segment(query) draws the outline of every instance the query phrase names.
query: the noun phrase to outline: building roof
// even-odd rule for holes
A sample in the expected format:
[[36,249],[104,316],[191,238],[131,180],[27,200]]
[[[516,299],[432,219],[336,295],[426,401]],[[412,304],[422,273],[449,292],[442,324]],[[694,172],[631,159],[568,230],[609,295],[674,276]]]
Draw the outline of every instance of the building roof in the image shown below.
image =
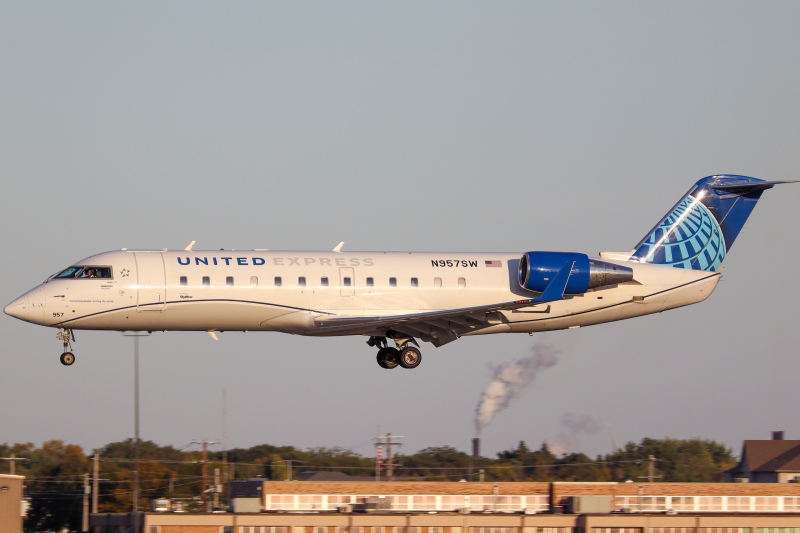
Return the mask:
[[800,440],[746,440],[744,443],[741,464],[746,462],[749,472],[800,472]]
[[374,478],[370,476],[351,476],[345,473],[336,471],[306,471],[296,475],[295,478],[304,481],[372,481]]

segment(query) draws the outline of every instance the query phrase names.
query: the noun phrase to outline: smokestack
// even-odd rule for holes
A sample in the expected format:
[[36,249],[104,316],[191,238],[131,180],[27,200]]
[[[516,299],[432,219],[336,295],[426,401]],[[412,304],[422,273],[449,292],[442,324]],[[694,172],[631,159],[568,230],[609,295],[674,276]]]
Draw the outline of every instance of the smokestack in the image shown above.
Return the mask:
[[772,440],[784,440],[784,432],[782,431],[773,431],[772,434]]
[[480,456],[480,438],[473,438],[472,441],[472,452],[473,458],[479,458]]

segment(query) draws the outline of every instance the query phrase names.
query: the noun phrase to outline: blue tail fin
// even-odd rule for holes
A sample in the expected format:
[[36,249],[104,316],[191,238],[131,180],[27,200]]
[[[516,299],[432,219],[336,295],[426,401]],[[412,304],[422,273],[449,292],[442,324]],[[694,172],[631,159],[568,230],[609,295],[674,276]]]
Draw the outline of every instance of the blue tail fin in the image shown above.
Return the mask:
[[748,177],[732,175],[718,175],[704,178],[698,181],[681,200],[648,234],[636,247],[630,261],[655,264],[695,270],[718,271],[722,262],[763,192],[777,184],[786,182],[769,182]]

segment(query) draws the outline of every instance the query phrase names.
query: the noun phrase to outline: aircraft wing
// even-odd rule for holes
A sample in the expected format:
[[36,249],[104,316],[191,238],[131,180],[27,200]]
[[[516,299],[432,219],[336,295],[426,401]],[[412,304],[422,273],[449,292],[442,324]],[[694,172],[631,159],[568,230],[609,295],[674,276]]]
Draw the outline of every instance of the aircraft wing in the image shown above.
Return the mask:
[[337,334],[347,334],[368,333],[378,330],[384,332],[390,330],[432,343],[437,347],[455,340],[461,335],[495,325],[504,323],[504,318],[497,312],[527,307],[544,301],[537,299],[525,299],[488,305],[387,316],[321,316],[315,319],[315,325],[326,332]]
[[386,316],[320,316],[314,320],[318,334],[332,334],[336,335],[373,333],[383,335],[390,330],[431,343],[437,347],[456,340],[459,336],[495,325],[504,323],[504,317],[498,311],[512,310],[564,299],[564,293],[574,266],[574,261],[567,261],[538,298],[517,300],[480,306]]

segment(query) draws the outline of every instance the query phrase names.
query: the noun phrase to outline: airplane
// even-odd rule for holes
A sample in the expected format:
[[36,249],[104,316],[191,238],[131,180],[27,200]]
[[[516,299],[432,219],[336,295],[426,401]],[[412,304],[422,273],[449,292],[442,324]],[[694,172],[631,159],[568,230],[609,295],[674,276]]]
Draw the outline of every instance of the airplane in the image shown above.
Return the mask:
[[62,364],[69,366],[76,360],[71,350],[75,330],[158,331],[206,331],[216,340],[218,331],[271,331],[310,336],[365,335],[369,346],[378,348],[377,361],[382,368],[416,368],[423,359],[417,339],[439,347],[466,336],[501,333],[530,333],[581,327],[642,316],[701,302],[710,296],[720,280],[723,261],[763,191],[780,184],[800,181],[766,181],[738,175],[715,175],[698,180],[671,210],[629,252],[601,252],[598,258],[575,252],[532,251],[512,253],[344,252],[341,243],[330,252],[254,250],[194,251],[192,242],[182,250],[118,250],[92,255],[53,275],[6,306],[4,313],[31,323],[59,329],[58,337],[63,343]]

